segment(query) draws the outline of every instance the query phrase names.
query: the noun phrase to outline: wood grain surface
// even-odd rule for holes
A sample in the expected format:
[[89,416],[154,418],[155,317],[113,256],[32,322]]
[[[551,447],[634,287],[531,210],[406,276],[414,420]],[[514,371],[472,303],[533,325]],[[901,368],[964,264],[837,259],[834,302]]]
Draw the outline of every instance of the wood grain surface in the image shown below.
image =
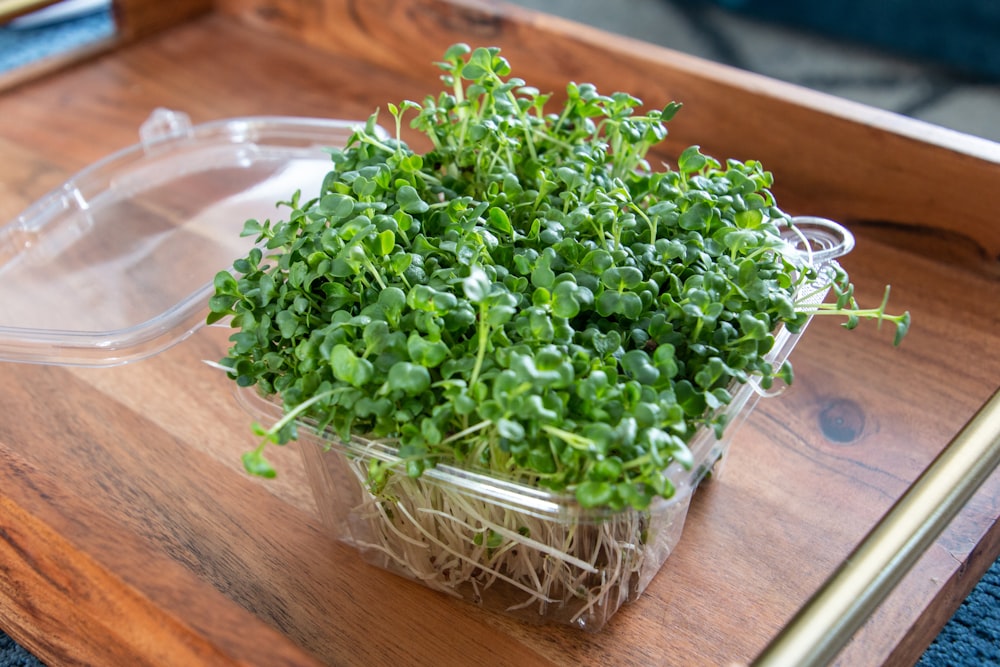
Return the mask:
[[[1000,191],[1000,146],[704,62],[683,55],[492,2],[223,0],[216,11],[0,96],[0,220],[6,220],[86,164],[135,142],[138,125],[158,106],[185,110],[197,121],[261,114],[365,119],[375,107],[437,90],[435,60],[453,41],[501,45],[519,74],[542,89],[561,90],[568,78],[631,91],[656,107],[676,98],[686,106],[672,126],[668,154],[694,142],[720,157],[760,158],[776,175],[778,201],[789,211],[840,218],[859,236],[856,250],[844,260],[862,303],[876,303],[886,282],[893,284],[892,308],[912,310],[914,327],[901,349],[890,346],[891,332],[865,327],[848,333],[832,320],[816,320],[793,353],[797,381],[782,397],[764,400],[739,432],[723,473],[696,493],[680,545],[639,601],[624,607],[599,634],[527,625],[480,610],[364,564],[352,550],[323,533],[294,444],[279,454],[277,481],[252,480],[240,470],[239,456],[252,442],[249,421],[223,374],[201,362],[225,354],[227,331],[213,326],[148,360],[104,370],[0,363],[0,626],[50,664],[477,665],[718,665],[750,662],[992,393],[1000,380],[1000,311],[997,307]],[[912,664],[999,552],[1000,476],[993,476],[839,658],[842,665]]]

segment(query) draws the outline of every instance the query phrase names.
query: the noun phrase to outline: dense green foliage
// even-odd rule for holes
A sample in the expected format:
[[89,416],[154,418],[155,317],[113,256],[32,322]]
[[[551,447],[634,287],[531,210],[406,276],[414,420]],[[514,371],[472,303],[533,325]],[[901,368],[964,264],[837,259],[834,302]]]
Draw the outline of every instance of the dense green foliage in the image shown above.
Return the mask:
[[[764,358],[780,325],[797,330],[816,309],[798,307],[796,291],[817,277],[788,251],[779,231],[790,223],[769,192],[772,177],[756,162],[718,161],[691,147],[680,155],[675,169],[653,170],[646,161],[647,150],[666,136],[665,124],[680,106],[639,113],[641,101],[627,94],[602,95],[590,84],[569,84],[566,103],[557,114],[545,109],[549,98],[512,76],[498,50],[454,46],[444,56],[445,91],[420,103],[389,105],[396,136],[377,131],[377,113],[332,157],[333,166],[316,200],[287,202],[287,221],[248,221],[244,233],[258,238],[258,246],[216,278],[210,321],[232,315],[232,350],[223,363],[238,382],[281,397],[287,414],[243,460],[253,473],[274,475],[263,455],[264,444],[295,438],[295,420],[305,416],[347,439],[353,433],[396,442],[410,476],[442,461],[472,466],[559,490],[570,490],[584,506],[645,507],[653,497],[673,493],[663,471],[672,460],[691,464],[686,442],[701,426],[721,430],[732,384],[756,377],[765,387],[791,368],[773,368]],[[889,320],[883,309],[857,311],[844,273],[836,274],[837,311]],[[405,115],[434,145],[427,154],[416,154],[399,138]],[[395,472],[373,462],[371,484]],[[902,336],[909,316],[894,318]]]

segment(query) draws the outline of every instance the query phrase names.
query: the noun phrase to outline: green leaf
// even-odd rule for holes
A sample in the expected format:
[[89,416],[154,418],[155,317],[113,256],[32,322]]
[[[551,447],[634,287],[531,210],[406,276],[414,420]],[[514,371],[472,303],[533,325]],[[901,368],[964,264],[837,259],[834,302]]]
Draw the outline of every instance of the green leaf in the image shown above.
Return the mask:
[[672,101],[665,106],[661,113],[662,120],[669,121],[673,119],[678,111],[682,108],[683,104]]
[[[412,154],[401,160],[400,165],[401,170],[405,173],[420,173],[423,167],[423,158],[417,154]],[[409,102],[410,108],[415,108],[419,109],[419,105],[413,102]]]
[[407,340],[407,350],[411,360],[420,365],[429,368],[434,368],[440,365],[449,355],[449,348],[445,343],[439,340],[435,341],[430,341],[422,337],[416,332],[411,332]]
[[646,510],[650,504],[653,496],[652,492],[635,483],[629,482],[621,482],[617,484],[615,491],[626,505],[640,511]]
[[624,467],[621,460],[615,457],[598,460],[593,466],[590,474],[597,480],[616,482],[622,475],[624,471]]
[[346,344],[337,344],[332,349],[330,357],[331,370],[336,378],[358,388],[371,380],[374,373],[374,368],[368,360],[356,356],[352,350]]
[[400,288],[394,286],[390,286],[382,290],[378,295],[377,302],[386,316],[390,323],[397,322],[403,311],[406,306],[406,296]]
[[596,249],[587,253],[580,263],[581,267],[585,270],[594,274],[599,275],[610,268],[614,265],[614,259],[609,251],[602,249]]
[[551,290],[555,281],[555,274],[549,266],[550,260],[548,255],[542,255],[531,272],[531,282],[534,286]]
[[754,340],[762,340],[769,336],[770,332],[770,324],[765,314],[755,315],[749,311],[743,311],[738,315],[738,320],[744,337]]
[[759,209],[749,209],[751,210],[740,211],[734,214],[735,223],[740,227],[747,229],[758,229],[765,218],[763,214]]
[[264,232],[265,228],[257,219],[247,219],[245,222],[240,235],[242,237],[248,237],[252,236],[256,237],[260,235]]
[[282,338],[289,339],[293,338],[299,329],[300,322],[298,317],[293,312],[286,310],[278,312],[275,320]]
[[354,214],[355,199],[348,195],[340,193],[333,193],[325,196],[321,198],[319,208],[320,212],[335,221],[339,221],[347,219]]
[[386,384],[389,390],[398,390],[409,396],[415,396],[423,393],[430,387],[431,381],[429,371],[423,366],[404,361],[400,361],[390,368]]
[[580,313],[581,307],[581,302],[577,295],[579,289],[576,284],[567,281],[556,284],[551,296],[551,305],[553,314],[558,317],[569,318],[575,317]]
[[479,266],[472,266],[469,276],[462,281],[462,288],[465,295],[471,302],[477,304],[486,300],[490,293],[491,289],[491,283],[485,272]]
[[678,219],[678,225],[683,229],[690,231],[699,231],[707,229],[713,215],[712,206],[706,202],[698,202],[683,212]]
[[272,465],[264,457],[262,453],[259,449],[246,452],[242,455],[242,462],[245,468],[250,474],[266,478],[275,478],[276,472]]
[[236,301],[236,297],[221,294],[217,294],[210,297],[209,302],[209,308],[210,312],[207,318],[207,324],[213,324],[219,321],[228,315],[234,314],[233,307]]
[[351,185],[352,191],[360,198],[366,198],[374,194],[378,188],[378,184],[375,179],[358,175],[353,181]]
[[504,418],[500,418],[496,423],[498,433],[503,437],[510,440],[519,441],[523,440],[525,436],[525,432],[523,427],[519,422]]
[[456,61],[462,58],[472,50],[467,44],[461,43],[456,43],[449,47],[444,54],[444,59],[448,61]]
[[640,285],[643,281],[643,274],[639,269],[629,266],[622,267],[614,267],[607,270],[602,274],[601,279],[602,283],[610,289],[620,290],[633,289]]
[[678,403],[687,415],[691,417],[701,417],[707,408],[707,403],[704,394],[696,390],[690,381],[686,380],[681,380],[675,384],[675,391]]
[[905,311],[897,321],[896,328],[893,344],[897,346],[900,345],[903,339],[910,329],[911,317],[909,311]]
[[496,207],[491,207],[488,212],[489,220],[491,227],[496,230],[508,235],[513,233],[513,228],[510,220],[507,214],[502,208]]
[[510,321],[517,312],[514,306],[499,304],[490,307],[486,312],[485,321],[490,327],[498,327],[503,325]]
[[239,295],[239,289],[238,284],[234,276],[227,271],[219,271],[214,277],[213,284],[217,294],[224,295],[230,295],[235,296]]
[[405,185],[400,187],[396,194],[396,202],[402,211],[412,214],[421,214],[429,210],[429,205],[421,199],[420,195],[414,187],[409,185]]
[[659,379],[660,371],[651,362],[649,355],[643,350],[636,349],[628,351],[621,359],[622,366],[626,373],[637,381],[643,384],[652,385]]
[[593,508],[606,505],[612,498],[615,492],[615,486],[605,481],[586,481],[578,485],[574,496],[583,508]]
[[377,253],[382,256],[386,256],[392,253],[395,246],[395,235],[393,231],[388,229],[381,232],[377,235]]
[[696,145],[687,148],[682,152],[678,159],[678,169],[683,173],[691,173],[696,172],[703,168],[708,163],[707,159],[700,151],[700,147]]

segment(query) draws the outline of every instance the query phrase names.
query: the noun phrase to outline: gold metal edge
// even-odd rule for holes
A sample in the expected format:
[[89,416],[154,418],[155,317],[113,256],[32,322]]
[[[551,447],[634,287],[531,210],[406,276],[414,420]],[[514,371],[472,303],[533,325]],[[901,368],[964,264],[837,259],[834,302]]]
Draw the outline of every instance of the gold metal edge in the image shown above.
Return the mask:
[[1000,462],[1000,393],[998,389],[872,530],[844,562],[752,663],[758,667],[815,666],[828,664],[964,506]]

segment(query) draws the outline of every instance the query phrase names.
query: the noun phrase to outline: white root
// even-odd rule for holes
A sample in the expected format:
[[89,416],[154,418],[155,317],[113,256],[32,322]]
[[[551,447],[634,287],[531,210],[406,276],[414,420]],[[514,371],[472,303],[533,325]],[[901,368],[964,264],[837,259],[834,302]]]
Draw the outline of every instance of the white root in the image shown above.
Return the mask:
[[391,472],[375,495],[370,488],[366,458],[344,458],[363,494],[363,499],[352,511],[350,521],[354,544],[373,555],[381,554],[382,565],[435,589],[499,610],[528,612],[543,619],[566,622],[584,627],[599,626],[624,602],[633,598],[647,562],[649,515],[631,511],[600,518],[555,517],[547,518],[479,498],[423,478],[414,478]]
[[[592,563],[585,562],[567,553],[521,534],[507,529],[482,517],[480,523],[486,528],[509,539],[514,543],[523,544],[561,560],[569,564],[580,568],[587,572],[595,573],[599,572]],[[449,521],[454,521],[472,530],[476,530],[472,526],[442,512],[426,508],[420,508],[421,512],[438,514]]]

